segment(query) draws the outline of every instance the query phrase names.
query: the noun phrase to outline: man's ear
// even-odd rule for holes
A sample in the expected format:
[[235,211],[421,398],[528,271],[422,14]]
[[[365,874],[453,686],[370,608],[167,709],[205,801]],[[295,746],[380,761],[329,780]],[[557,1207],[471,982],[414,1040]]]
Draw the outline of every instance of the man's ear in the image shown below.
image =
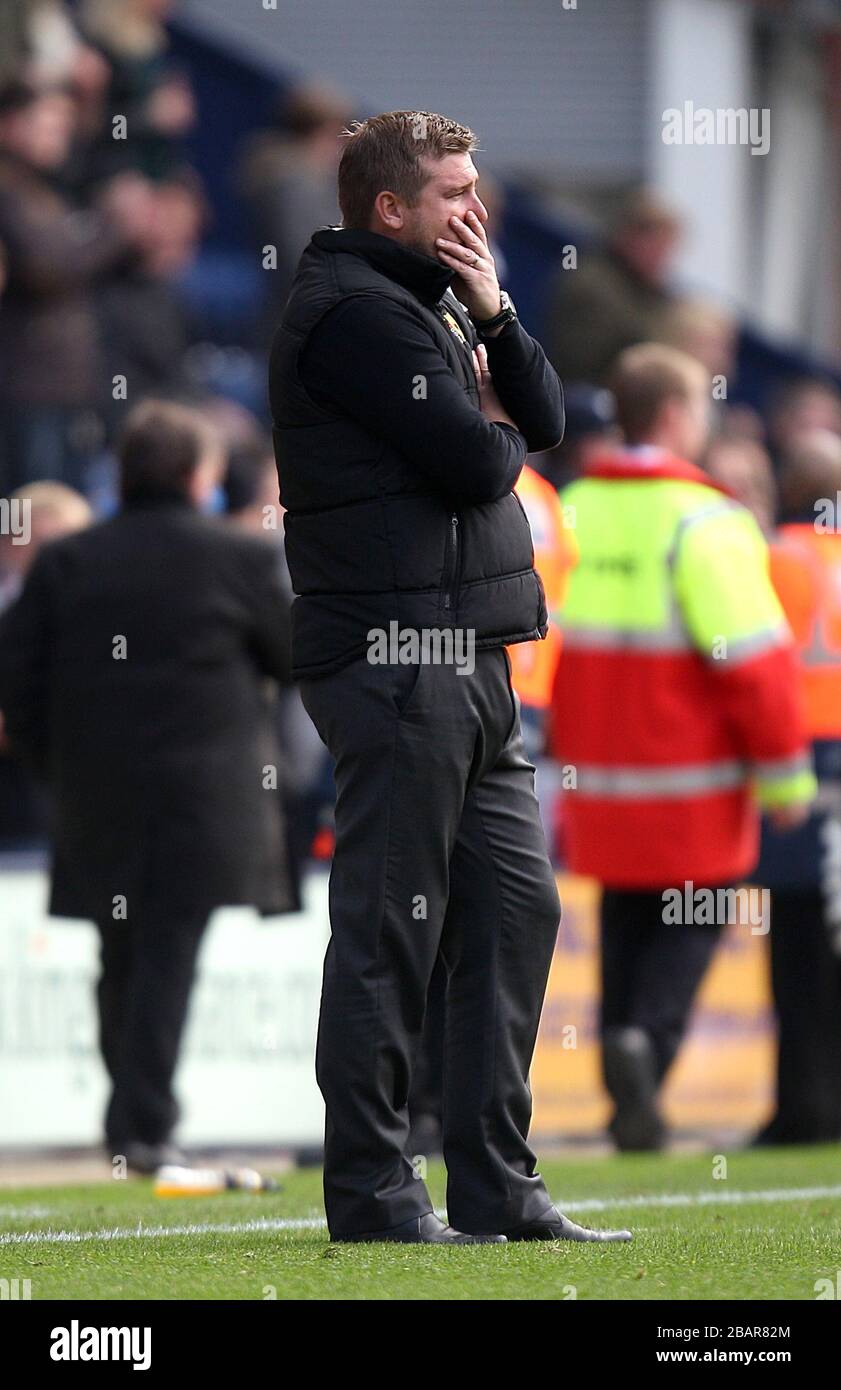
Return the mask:
[[387,190],[383,190],[376,196],[373,207],[374,218],[392,231],[402,230],[404,223],[404,215],[402,203],[393,193]]
[[670,433],[681,426],[685,417],[686,407],[683,401],[676,397],[668,397],[661,405],[656,423],[657,427]]

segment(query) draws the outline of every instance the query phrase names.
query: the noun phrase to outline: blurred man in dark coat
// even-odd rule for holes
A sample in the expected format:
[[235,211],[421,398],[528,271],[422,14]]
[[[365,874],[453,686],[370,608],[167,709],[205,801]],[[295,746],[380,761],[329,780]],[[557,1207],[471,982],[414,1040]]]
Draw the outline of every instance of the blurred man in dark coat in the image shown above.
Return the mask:
[[11,746],[49,781],[56,801],[51,913],[93,919],[101,932],[103,971],[98,991],[102,1052],[114,1087],[105,1122],[108,1145],[138,1170],[151,1170],[171,1155],[170,1136],[179,1112],[171,1088],[200,939],[211,911],[222,904],[252,904],[267,913],[290,906],[282,859],[276,747],[272,736],[265,680],[289,681],[288,610],[272,545],[225,529],[197,511],[218,480],[219,458],[199,416],[182,407],[149,400],[129,416],[120,451],[123,511],[114,518],[43,548],[18,599],[0,624],[0,700]]
[[671,269],[680,244],[682,229],[679,217],[647,189],[636,189],[625,199],[614,223],[603,255],[584,248],[575,269],[564,265],[558,270],[551,294],[549,358],[565,382],[606,385],[615,359],[623,350],[641,342],[667,342],[676,301],[669,287]]

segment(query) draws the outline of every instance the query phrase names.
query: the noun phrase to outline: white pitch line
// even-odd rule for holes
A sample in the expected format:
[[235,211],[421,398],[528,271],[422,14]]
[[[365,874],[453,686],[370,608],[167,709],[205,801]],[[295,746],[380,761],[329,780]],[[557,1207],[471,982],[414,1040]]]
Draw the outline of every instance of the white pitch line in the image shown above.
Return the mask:
[[[312,1230],[322,1230],[327,1226],[324,1218],[260,1218],[238,1222],[196,1223],[173,1226],[159,1225],[107,1228],[96,1231],[47,1230],[0,1233],[0,1247],[40,1243],[69,1244],[116,1240],[160,1238],[214,1234],[241,1234]],[[589,1199],[556,1203],[565,1213],[604,1212],[616,1209],[738,1205],[832,1198],[841,1198],[841,1185],[812,1187],[768,1189],[753,1191],[715,1191],[690,1194],[632,1195],[623,1198]]]
[[631,1196],[626,1198],[590,1199],[565,1204],[557,1203],[563,1210],[580,1212],[591,1211],[605,1211],[617,1208],[636,1207],[684,1207],[726,1204],[740,1205],[759,1202],[771,1202],[828,1198],[841,1198],[841,1185],[819,1187],[767,1189],[750,1192],[721,1190],[688,1194],[672,1194]]
[[176,1226],[158,1225],[108,1228],[92,1231],[53,1230],[0,1233],[0,1247],[38,1243],[81,1243],[100,1241],[222,1234],[255,1233],[320,1229],[327,1227],[324,1218],[264,1218],[239,1222],[215,1223],[194,1223]]

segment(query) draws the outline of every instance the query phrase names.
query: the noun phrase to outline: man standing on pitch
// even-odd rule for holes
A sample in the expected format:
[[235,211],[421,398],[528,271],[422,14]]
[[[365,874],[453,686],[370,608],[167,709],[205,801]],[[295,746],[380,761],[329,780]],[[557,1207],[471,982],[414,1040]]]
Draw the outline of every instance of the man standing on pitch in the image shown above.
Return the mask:
[[[519,724],[505,644],[544,638],[548,619],[525,514],[512,491],[528,452],[552,448],[563,434],[563,397],[557,376],[499,288],[471,155],[476,139],[467,128],[429,112],[390,112],[347,131],[337,182],[343,226],[316,231],[301,259],[271,354],[271,400],[288,560],[294,588],[293,667],[307,709],[336,762],[336,844],[330,884],[331,940],[326,957],[316,1065],[326,1108],[325,1201],[333,1239],[460,1243],[501,1239],[628,1239],[628,1232],[598,1233],[579,1228],[553,1208],[527,1141],[531,1107],[528,1075],[560,911]],[[439,1220],[409,1155],[407,1099],[429,981],[439,951],[448,973],[443,1130],[449,1227]],[[414,660],[379,662],[383,635],[417,643]],[[442,632],[471,662],[428,659]]]

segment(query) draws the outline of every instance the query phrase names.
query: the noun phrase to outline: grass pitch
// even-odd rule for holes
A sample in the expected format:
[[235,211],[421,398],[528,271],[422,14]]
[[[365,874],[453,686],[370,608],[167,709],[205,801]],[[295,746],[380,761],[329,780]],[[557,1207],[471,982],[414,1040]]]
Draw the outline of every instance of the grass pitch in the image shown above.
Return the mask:
[[[822,1279],[841,1284],[841,1151],[838,1147],[737,1152],[727,1155],[726,1177],[715,1179],[713,1156],[630,1156],[552,1159],[540,1167],[552,1195],[567,1212],[589,1226],[629,1226],[636,1235],[631,1245],[609,1246],[542,1243],[463,1248],[330,1245],[322,1221],[320,1172],[304,1171],[284,1175],[279,1193],[258,1195],[235,1193],[206,1198],[156,1199],[149,1181],[128,1180],[88,1186],[23,1188],[0,1191],[0,1279],[31,1280],[31,1299],[298,1300],[695,1300],[815,1300]],[[434,1164],[427,1183],[434,1202],[444,1205],[444,1169]]]

